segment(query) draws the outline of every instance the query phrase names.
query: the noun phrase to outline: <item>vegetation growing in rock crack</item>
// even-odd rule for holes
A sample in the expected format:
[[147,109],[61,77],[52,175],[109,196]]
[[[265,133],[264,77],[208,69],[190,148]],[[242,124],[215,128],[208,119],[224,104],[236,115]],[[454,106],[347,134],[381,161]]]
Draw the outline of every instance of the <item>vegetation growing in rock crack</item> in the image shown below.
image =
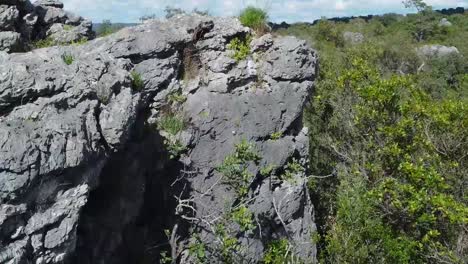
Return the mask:
[[258,164],[261,158],[255,149],[253,145],[249,143],[245,140],[242,140],[241,142],[235,145],[235,152],[231,154],[226,157],[221,165],[215,169],[224,176],[224,182],[230,185],[237,192],[239,196],[244,196],[248,193],[249,187],[254,176],[248,169],[250,163]]
[[179,157],[187,148],[183,144],[178,137],[180,132],[184,130],[186,126],[184,119],[179,115],[171,113],[167,113],[162,115],[158,121],[157,126],[158,129],[166,132],[169,134],[164,141],[166,147],[171,159]]
[[180,132],[185,128],[185,123],[183,119],[183,118],[176,114],[170,114],[172,113],[168,114],[164,114],[160,119],[158,123],[158,129],[165,131],[172,135],[176,135]]
[[253,6],[248,6],[248,7],[242,10],[239,16],[239,19],[242,24],[243,25],[251,28],[256,32],[261,35],[267,32],[268,24],[267,26],[268,14],[264,9],[255,7]]
[[168,100],[169,102],[174,104],[175,103],[177,104],[184,103],[187,99],[188,98],[184,95],[183,95],[181,91],[177,91],[168,95]]
[[280,131],[276,132],[275,132],[270,135],[270,139],[273,140],[279,140],[283,135],[284,134]]
[[73,63],[74,59],[74,58],[71,54],[65,53],[63,55],[62,53],[62,57],[61,55],[63,62],[67,65],[71,65]]
[[267,248],[263,258],[262,263],[267,264],[283,264],[285,263],[296,264],[305,263],[296,257],[294,255],[293,245],[291,245],[287,239],[281,239],[279,240],[275,240],[269,243],[268,248]]
[[247,58],[250,54],[251,53],[250,48],[251,37],[247,36],[245,39],[241,39],[237,37],[231,40],[228,45],[227,48],[233,52],[231,56],[234,59],[238,62],[243,60]]
[[130,74],[130,75],[132,82],[132,87],[135,91],[139,91],[143,90],[144,86],[144,81],[140,73],[136,72],[137,71],[132,71]]
[[34,42],[33,42],[32,46],[37,49],[49,47],[56,45],[57,45],[57,43],[53,38],[49,37],[48,38],[40,39]]

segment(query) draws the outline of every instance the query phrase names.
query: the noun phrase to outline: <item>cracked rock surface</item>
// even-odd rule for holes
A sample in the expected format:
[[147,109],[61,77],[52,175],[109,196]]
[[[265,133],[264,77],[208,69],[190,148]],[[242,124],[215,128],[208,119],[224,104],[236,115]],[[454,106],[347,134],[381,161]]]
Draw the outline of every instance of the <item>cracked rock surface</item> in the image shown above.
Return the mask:
[[50,42],[66,44],[76,42],[85,39],[93,39],[92,22],[65,10],[62,2],[58,0],[38,0],[32,3],[28,0],[0,0],[0,51],[11,52],[17,52],[29,50],[34,44],[33,42],[46,39]]
[[[315,231],[314,211],[306,185],[308,150],[307,128],[302,126],[302,112],[313,90],[317,60],[316,53],[303,41],[290,37],[275,37],[268,35],[254,39],[251,45],[252,55],[237,63],[226,46],[234,37],[245,38],[250,31],[233,18],[219,18],[191,15],[151,21],[81,45],[40,49],[25,53],[0,53],[0,263],[148,263],[157,263],[161,249],[154,246],[168,241],[163,230],[172,229],[178,261],[182,263],[196,263],[189,249],[195,233],[209,246],[216,247],[217,239],[207,223],[238,200],[237,191],[223,181],[223,176],[216,169],[242,140],[249,141],[261,157],[258,166],[248,166],[255,179],[249,184],[246,205],[256,220],[254,229],[244,233],[235,224],[228,226],[242,249],[242,256],[235,263],[255,263],[260,261],[270,241],[286,238],[294,244],[294,254],[311,263],[316,262],[316,248],[311,238]],[[272,179],[292,161],[299,163],[306,170],[296,171],[290,180]],[[178,118],[184,123],[176,132],[160,123],[167,117]],[[54,12],[63,8],[58,1],[39,1],[41,6]],[[194,211],[176,212],[181,199],[188,199]],[[260,168],[273,164],[276,168],[270,177],[261,176]],[[207,252],[211,263],[223,263],[216,252]],[[0,24],[16,16],[11,9],[7,16],[0,15]],[[26,1],[2,1],[8,6]],[[73,60],[67,64],[64,56]]]

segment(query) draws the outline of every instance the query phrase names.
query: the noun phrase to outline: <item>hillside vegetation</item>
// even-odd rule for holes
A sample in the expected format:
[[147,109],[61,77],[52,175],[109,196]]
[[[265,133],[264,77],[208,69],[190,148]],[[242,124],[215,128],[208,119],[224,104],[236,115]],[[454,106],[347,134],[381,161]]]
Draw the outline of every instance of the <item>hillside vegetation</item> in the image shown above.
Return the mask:
[[[338,23],[322,20],[314,26],[297,24],[275,33],[283,35],[293,35],[308,41],[320,53],[320,69],[315,94],[305,115],[310,130],[311,156],[310,165],[315,176],[309,184],[315,205],[320,234],[314,238],[319,244],[320,263],[468,263],[468,196],[466,192],[468,173],[468,51],[468,13],[446,16],[434,12],[421,1],[411,1],[407,3],[418,9],[418,14],[403,16],[388,14],[368,20],[356,19],[346,23]],[[435,54],[423,56],[417,49],[430,43],[456,47],[460,53]]]

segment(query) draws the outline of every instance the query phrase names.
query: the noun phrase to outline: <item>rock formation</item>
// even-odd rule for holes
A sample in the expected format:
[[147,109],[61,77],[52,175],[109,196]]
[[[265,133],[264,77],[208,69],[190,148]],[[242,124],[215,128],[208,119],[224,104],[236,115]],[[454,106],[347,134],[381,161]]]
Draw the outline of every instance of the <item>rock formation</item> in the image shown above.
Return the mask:
[[[307,129],[302,124],[302,111],[312,91],[316,72],[316,53],[303,42],[292,37],[274,37],[267,35],[250,42],[252,54],[244,60],[235,61],[227,44],[234,38],[245,39],[250,30],[242,26],[237,19],[192,15],[174,17],[169,20],[148,22],[78,46],[57,46],[24,53],[0,54],[0,263],[158,263],[161,253],[173,256],[181,263],[196,263],[196,258],[205,257],[207,263],[223,263],[226,254],[234,254],[232,263],[254,263],[261,259],[270,243],[284,239],[293,246],[290,251],[307,263],[315,263],[316,249],[312,237],[315,231],[314,210],[308,194],[307,183],[308,144]],[[43,1],[34,9],[42,8],[46,11],[38,22],[78,24],[77,20],[43,20],[53,11],[62,12],[56,1]],[[226,169],[238,178],[228,178]],[[204,256],[197,255],[202,246]]]
[[32,4],[27,0],[0,0],[0,51],[13,52],[24,51],[31,48],[32,42],[44,39],[50,40],[51,42],[63,44],[75,42],[84,39],[92,39],[94,35],[91,22],[69,12],[63,10],[64,4],[57,0],[39,0]]
[[416,50],[419,55],[420,56],[425,58],[438,57],[445,57],[451,55],[458,55],[459,51],[456,47],[452,46],[451,47],[440,45],[435,44],[433,45],[424,45]]
[[343,39],[347,42],[354,45],[356,44],[360,44],[364,42],[365,40],[365,38],[363,34],[358,32],[350,32],[348,31],[343,33]]

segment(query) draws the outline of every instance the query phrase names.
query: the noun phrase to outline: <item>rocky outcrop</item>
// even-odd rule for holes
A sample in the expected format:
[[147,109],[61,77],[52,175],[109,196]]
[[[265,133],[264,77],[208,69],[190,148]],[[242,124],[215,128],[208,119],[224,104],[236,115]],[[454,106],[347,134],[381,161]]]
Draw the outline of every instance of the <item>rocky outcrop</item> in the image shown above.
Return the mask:
[[63,3],[57,0],[39,0],[32,4],[27,0],[0,0],[0,51],[13,52],[24,51],[31,48],[32,42],[47,38],[50,42],[60,44],[72,43],[84,39],[92,39],[94,35],[91,22],[64,10],[63,9]]
[[442,18],[439,22],[439,27],[451,27],[452,25],[452,23],[446,18]]
[[419,55],[420,56],[426,58],[439,57],[437,58],[446,57],[450,55],[458,55],[459,53],[458,49],[455,47],[451,47],[440,45],[425,45],[423,46],[416,49],[416,50]]
[[345,32],[344,31],[343,36],[344,40],[349,43],[354,45],[363,43],[365,39],[364,35],[362,33],[356,32],[347,32],[349,31]]
[[[284,238],[291,246],[290,252],[307,263],[315,263],[316,248],[311,238],[315,232],[314,211],[306,185],[308,154],[307,128],[302,126],[302,111],[312,91],[316,72],[316,53],[303,42],[291,37],[262,36],[251,43],[252,54],[244,60],[235,61],[227,44],[234,38],[245,39],[250,30],[231,18],[214,18],[193,15],[174,17],[167,21],[152,21],[79,46],[52,47],[21,54],[0,53],[0,263],[158,263],[160,254],[164,252],[181,263],[195,263],[201,249],[206,263],[223,263],[228,256],[235,263],[253,263],[259,261],[271,243]],[[54,1],[41,1],[44,8],[62,8]]]

